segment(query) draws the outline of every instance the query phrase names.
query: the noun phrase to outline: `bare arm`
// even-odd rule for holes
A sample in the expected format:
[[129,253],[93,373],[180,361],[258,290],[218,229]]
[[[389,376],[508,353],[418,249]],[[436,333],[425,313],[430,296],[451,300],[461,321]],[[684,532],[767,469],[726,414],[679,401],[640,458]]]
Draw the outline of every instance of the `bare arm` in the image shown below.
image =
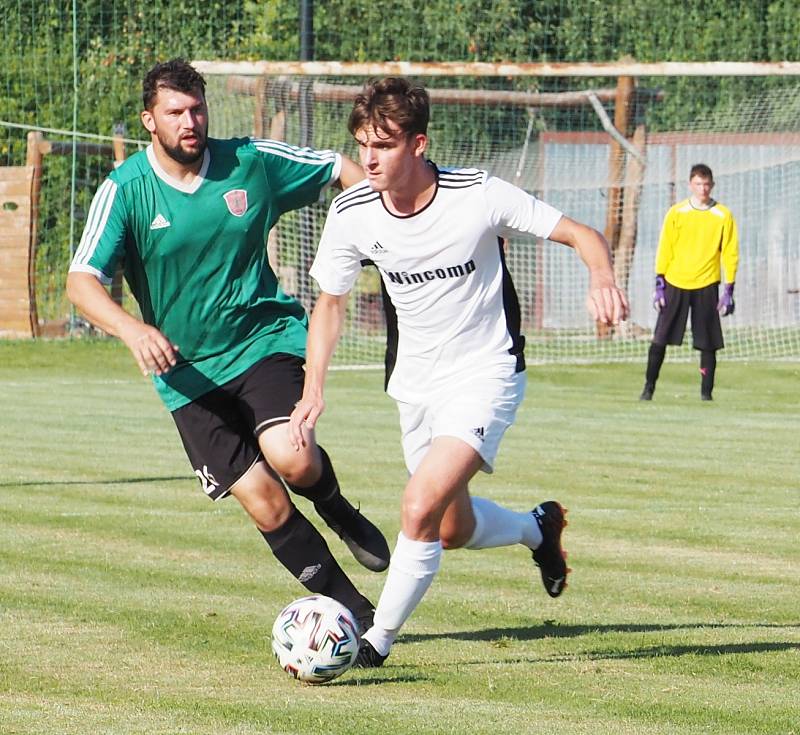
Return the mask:
[[341,153],[341,159],[342,163],[341,170],[338,182],[343,190],[362,180],[365,178],[364,172],[361,166],[345,155]]
[[293,445],[297,450],[306,443],[301,428],[304,423],[308,430],[313,429],[317,420],[324,410],[323,392],[327,371],[345,319],[348,294],[333,295],[322,292],[311,315],[307,345],[307,355],[303,393],[290,418],[289,435]]
[[590,284],[586,302],[588,311],[594,320],[606,324],[617,324],[628,317],[628,304],[624,292],[617,287],[608,245],[602,234],[595,229],[564,216],[562,216],[549,238],[574,248],[589,270]]
[[132,316],[114,301],[105,288],[95,276],[90,273],[72,271],[67,278],[67,297],[93,324],[124,342],[132,353],[144,375],[151,372],[156,375],[160,375],[176,364],[176,352],[178,347],[174,345],[157,329]]

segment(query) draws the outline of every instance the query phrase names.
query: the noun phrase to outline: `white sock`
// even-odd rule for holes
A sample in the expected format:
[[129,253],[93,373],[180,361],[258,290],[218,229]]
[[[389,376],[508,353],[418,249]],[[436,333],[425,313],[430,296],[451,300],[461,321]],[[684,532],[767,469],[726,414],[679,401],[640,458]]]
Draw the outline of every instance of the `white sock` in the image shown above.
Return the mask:
[[473,550],[508,546],[521,543],[533,550],[542,543],[542,536],[538,523],[531,512],[518,513],[503,507],[487,499],[478,497],[471,497],[472,507],[476,522],[475,531],[464,547]]
[[400,531],[395,549],[392,553],[386,581],[375,611],[374,624],[363,637],[368,640],[379,654],[386,656],[401,627],[411,615],[429,587],[440,566],[442,548],[440,540],[429,542],[410,540]]

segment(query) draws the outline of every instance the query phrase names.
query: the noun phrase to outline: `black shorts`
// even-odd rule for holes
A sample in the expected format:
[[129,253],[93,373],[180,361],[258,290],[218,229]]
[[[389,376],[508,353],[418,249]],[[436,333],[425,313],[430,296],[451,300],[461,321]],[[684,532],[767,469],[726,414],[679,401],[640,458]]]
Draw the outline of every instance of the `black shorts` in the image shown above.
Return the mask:
[[293,355],[277,354],[263,359],[234,379],[171,413],[188,457],[205,493],[215,501],[229,494],[230,487],[262,457],[258,442],[259,434],[270,427],[288,421],[295,404],[301,397],[304,380],[303,359]]
[[707,351],[722,349],[724,346],[720,318],[717,308],[718,302],[718,282],[699,289],[682,289],[666,283],[666,306],[660,311],[654,331],[653,343],[660,346],[682,344],[687,322],[687,316],[691,311],[691,325],[694,349]]

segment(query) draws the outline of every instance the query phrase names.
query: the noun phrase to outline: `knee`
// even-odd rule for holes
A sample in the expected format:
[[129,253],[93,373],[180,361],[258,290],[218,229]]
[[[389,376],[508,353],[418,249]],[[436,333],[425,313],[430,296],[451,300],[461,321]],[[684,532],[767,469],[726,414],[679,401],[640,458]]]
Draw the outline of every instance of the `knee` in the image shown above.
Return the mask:
[[300,456],[298,452],[294,457],[284,457],[273,465],[271,459],[270,462],[274,468],[288,484],[303,487],[312,486],[319,477],[319,469],[310,457],[306,457]]
[[281,527],[291,517],[294,507],[285,492],[271,492],[266,486],[264,489],[250,492],[246,495],[238,495],[237,498],[244,509],[251,518],[259,530],[269,532]]
[[268,507],[256,508],[249,512],[253,521],[259,530],[265,532],[269,532],[274,531],[283,526],[288,520],[294,509],[294,505],[288,504],[282,508]]
[[282,484],[262,461],[255,465],[231,487],[231,493],[238,501],[260,530],[265,531],[271,531],[283,525],[293,512],[293,507]]
[[271,467],[290,485],[309,486],[315,482],[319,475],[320,468],[314,461],[314,457],[311,451],[297,451],[292,447],[270,447],[264,454]]
[[440,510],[421,499],[407,499],[403,501],[402,512],[402,526],[405,534],[411,538],[432,538],[439,537],[439,524],[441,516]]
[[288,424],[281,424],[267,430],[260,435],[258,440],[261,451],[271,468],[290,484],[303,487],[313,485],[319,477],[321,468],[317,455],[317,451],[311,434],[309,443],[298,451],[291,443],[288,431]]

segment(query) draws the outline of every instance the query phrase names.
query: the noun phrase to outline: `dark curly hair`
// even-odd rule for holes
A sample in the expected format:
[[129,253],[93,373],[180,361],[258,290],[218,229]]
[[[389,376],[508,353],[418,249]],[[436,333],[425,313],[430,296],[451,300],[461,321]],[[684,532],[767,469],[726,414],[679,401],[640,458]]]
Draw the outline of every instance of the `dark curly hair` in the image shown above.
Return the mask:
[[175,58],[168,61],[156,64],[145,76],[142,87],[142,97],[144,110],[152,110],[159,89],[163,88],[189,94],[199,91],[204,98],[206,82],[202,75],[195,70],[188,62],[181,58]]

